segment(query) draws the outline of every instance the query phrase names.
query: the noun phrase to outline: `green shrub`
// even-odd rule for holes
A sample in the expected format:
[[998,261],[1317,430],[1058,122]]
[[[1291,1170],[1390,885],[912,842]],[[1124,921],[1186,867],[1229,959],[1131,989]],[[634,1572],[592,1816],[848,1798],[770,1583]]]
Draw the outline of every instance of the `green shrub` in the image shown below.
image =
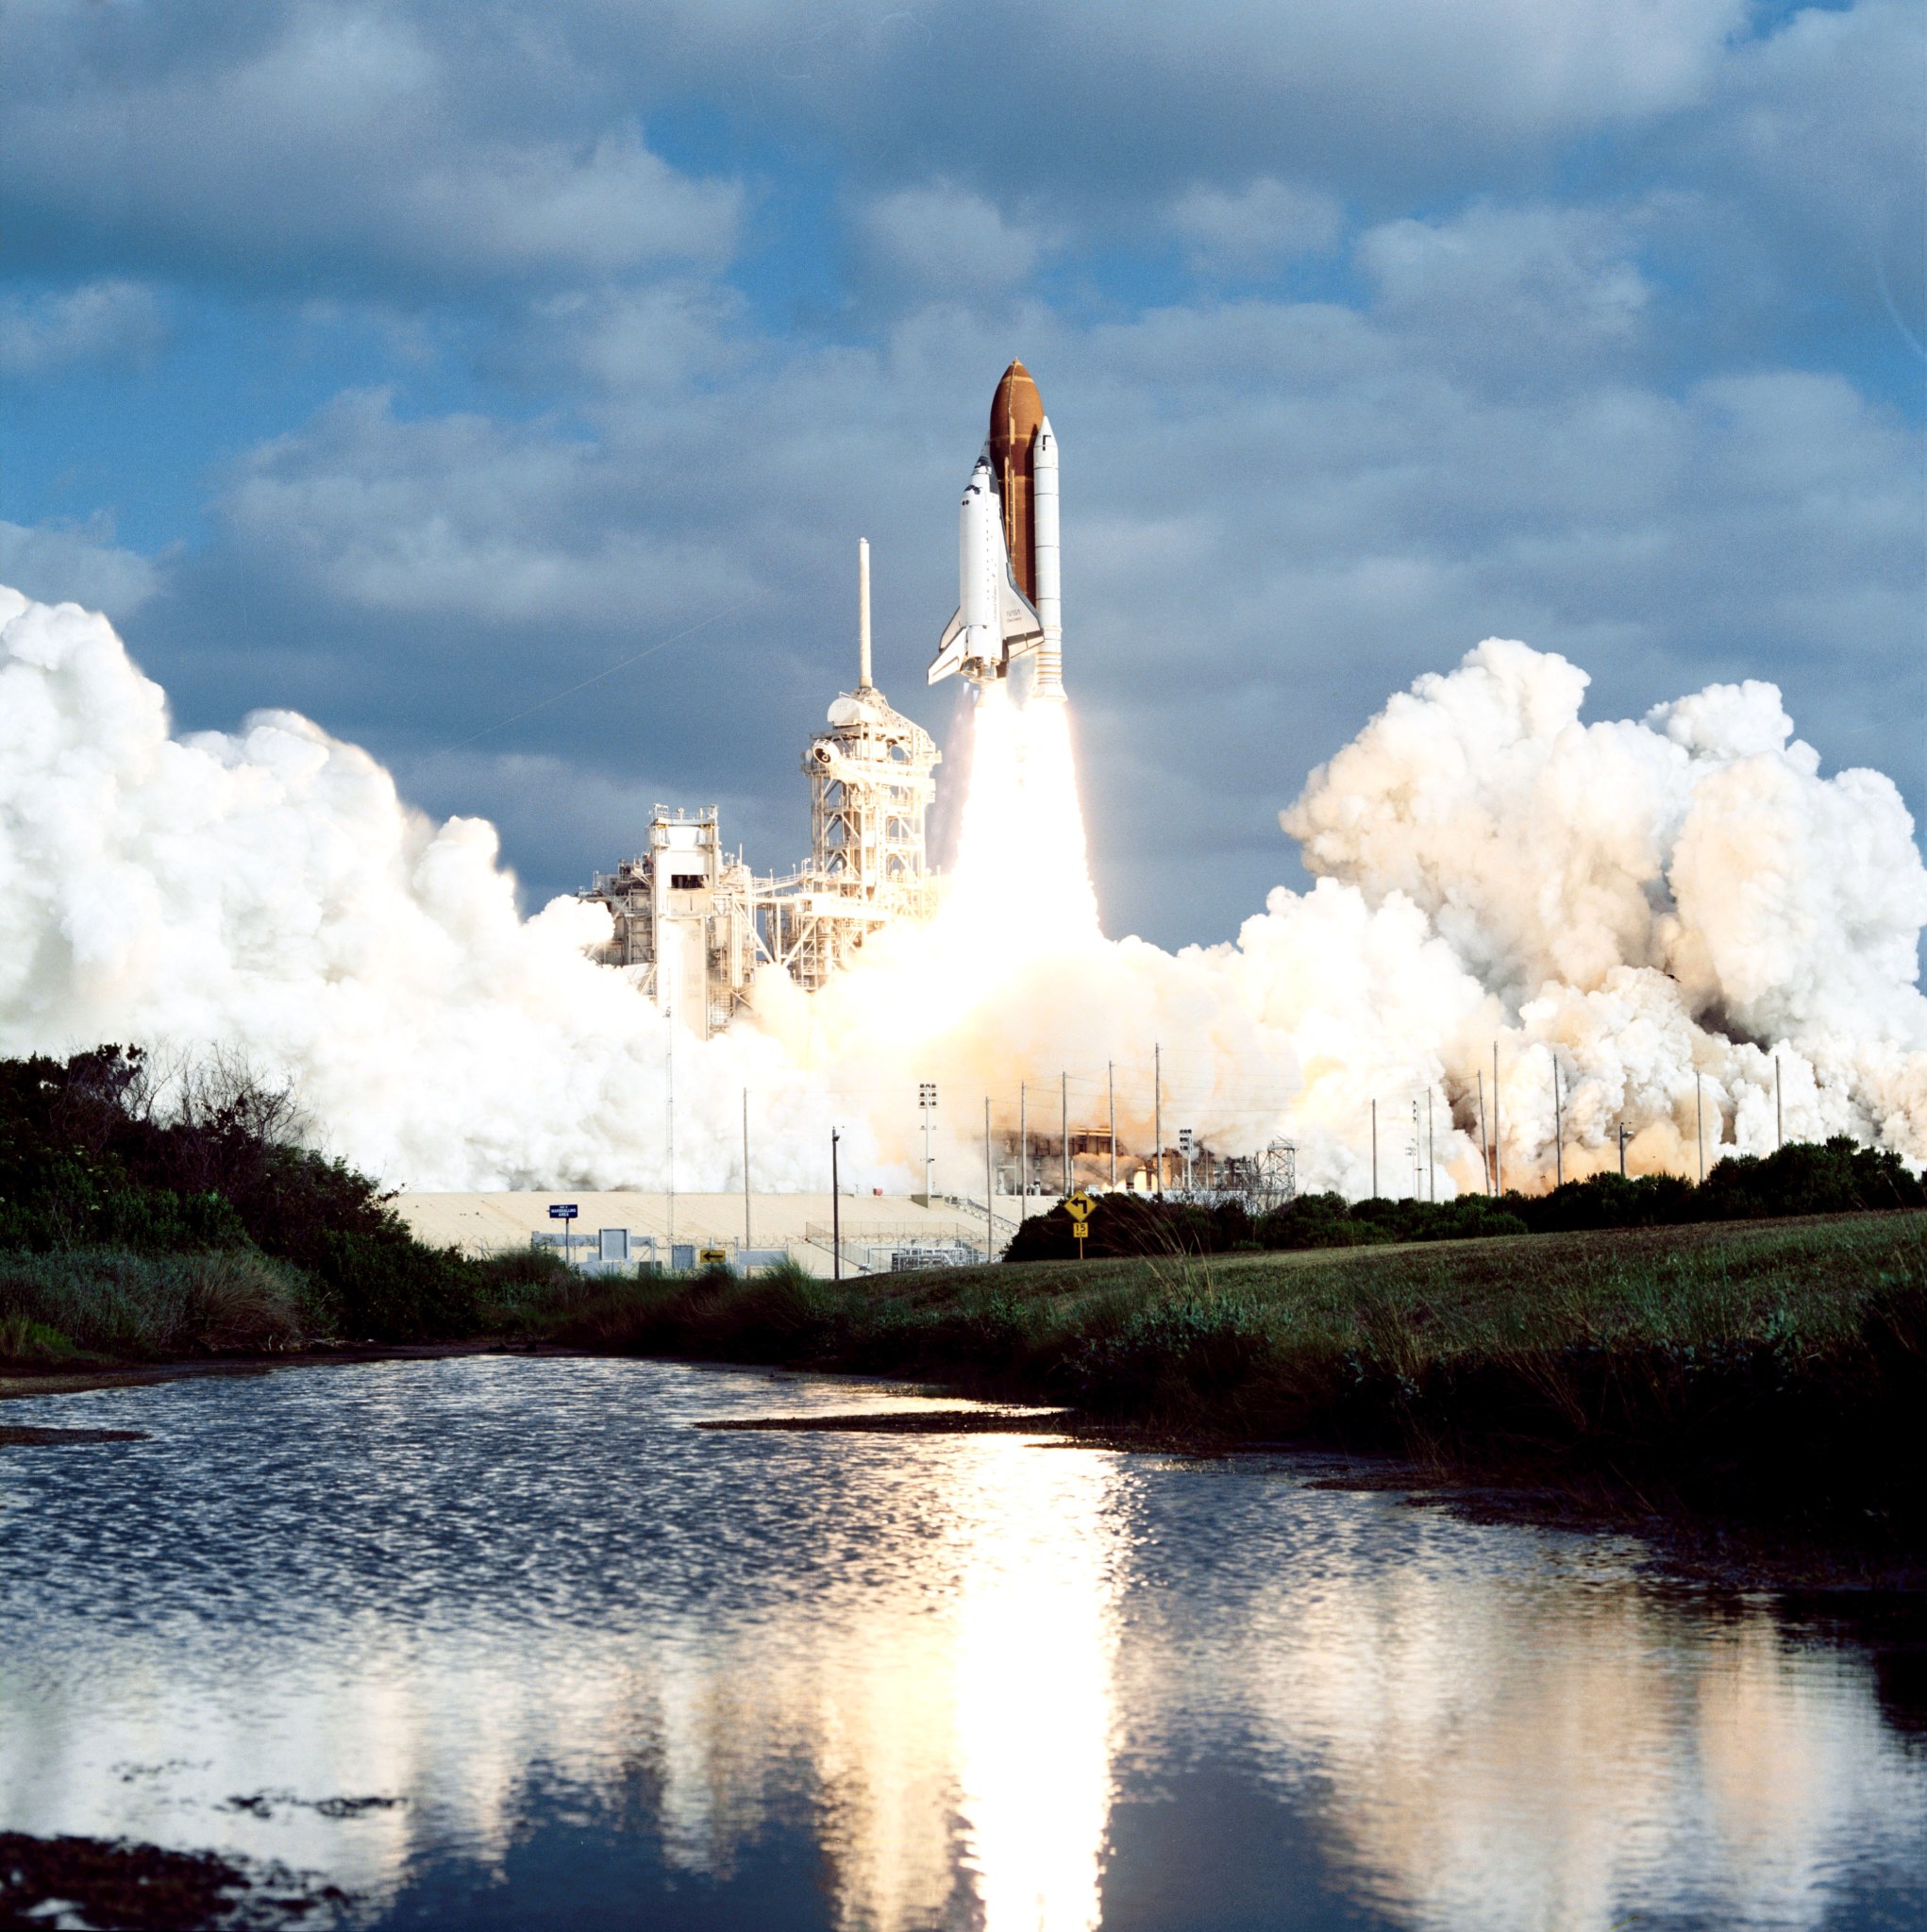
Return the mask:
[[45,1330],[90,1353],[150,1359],[210,1352],[263,1352],[298,1347],[315,1332],[315,1314],[306,1284],[297,1272],[249,1251],[145,1256],[116,1250],[68,1249],[49,1253],[0,1252],[0,1326],[27,1356],[46,1349],[45,1339],[32,1347],[34,1330]]

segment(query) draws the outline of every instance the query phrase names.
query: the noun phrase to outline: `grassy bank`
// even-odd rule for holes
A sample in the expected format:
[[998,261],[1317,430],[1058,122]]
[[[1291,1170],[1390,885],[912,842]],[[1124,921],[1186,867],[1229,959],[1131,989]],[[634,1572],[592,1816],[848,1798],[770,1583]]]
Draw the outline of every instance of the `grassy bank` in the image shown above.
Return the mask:
[[1047,1263],[828,1284],[793,1274],[762,1281],[623,1284],[550,1325],[555,1338],[598,1350],[865,1370],[943,1380],[981,1392],[1069,1403],[1093,1415],[1239,1439],[1289,1438],[1413,1452],[1453,1467],[1606,1480],[1654,1504],[1786,1525],[1816,1536],[1927,1548],[1927,1514],[1918,1472],[1927,1439],[1927,1213],[1888,1213],[1806,1221],[1672,1228],[1319,1252]]

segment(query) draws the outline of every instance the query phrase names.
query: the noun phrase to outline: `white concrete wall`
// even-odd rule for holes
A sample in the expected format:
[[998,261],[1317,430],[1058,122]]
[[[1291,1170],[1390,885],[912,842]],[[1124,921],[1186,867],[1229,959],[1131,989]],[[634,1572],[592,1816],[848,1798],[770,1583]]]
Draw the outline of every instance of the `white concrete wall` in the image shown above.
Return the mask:
[[[561,1234],[563,1225],[547,1215],[552,1202],[574,1202],[579,1210],[573,1231],[591,1252],[599,1227],[625,1227],[637,1236],[653,1235],[666,1263],[670,1227],[668,1198],[661,1193],[561,1191],[545,1192],[405,1193],[393,1203],[411,1230],[423,1241],[478,1253],[528,1248],[532,1234]],[[840,1207],[846,1252],[873,1234],[881,1239],[912,1235],[920,1245],[943,1245],[960,1235],[982,1247],[983,1216],[942,1203],[927,1208],[906,1196],[845,1195]],[[832,1271],[830,1252],[807,1239],[807,1227],[831,1223],[832,1199],[827,1194],[753,1195],[750,1202],[751,1246],[787,1248],[801,1265],[825,1276]],[[744,1198],[739,1194],[679,1194],[675,1199],[674,1233],[676,1244],[736,1248],[744,1243]],[[999,1200],[999,1237],[1008,1237],[1007,1219],[1017,1203]]]

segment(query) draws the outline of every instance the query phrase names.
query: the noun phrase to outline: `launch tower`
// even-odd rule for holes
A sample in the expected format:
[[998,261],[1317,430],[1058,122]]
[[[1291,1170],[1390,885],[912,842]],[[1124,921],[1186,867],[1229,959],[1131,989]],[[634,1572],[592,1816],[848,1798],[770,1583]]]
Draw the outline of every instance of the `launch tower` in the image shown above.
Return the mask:
[[859,679],[855,690],[840,693],[801,761],[812,795],[812,848],[808,859],[790,876],[758,878],[722,848],[714,808],[690,818],[656,808],[645,851],[596,879],[581,898],[603,903],[612,916],[613,935],[595,954],[600,963],[627,968],[641,990],[702,1037],[721,1030],[747,998],[757,967],[772,965],[813,992],[847,964],[868,936],[899,920],[924,921],[935,912],[939,882],[926,864],[926,821],[941,755],[930,733],[893,709],[872,680],[868,542],[859,541]]
[[801,764],[812,787],[812,852],[806,865],[789,879],[759,882],[756,922],[765,955],[809,991],[819,987],[850,959],[868,934],[899,919],[926,920],[935,910],[936,881],[926,865],[926,816],[934,793],[933,768],[942,757],[930,734],[891,707],[872,680],[868,542],[859,540],[859,680],[856,690],[841,694],[828,711],[828,729],[809,746]]

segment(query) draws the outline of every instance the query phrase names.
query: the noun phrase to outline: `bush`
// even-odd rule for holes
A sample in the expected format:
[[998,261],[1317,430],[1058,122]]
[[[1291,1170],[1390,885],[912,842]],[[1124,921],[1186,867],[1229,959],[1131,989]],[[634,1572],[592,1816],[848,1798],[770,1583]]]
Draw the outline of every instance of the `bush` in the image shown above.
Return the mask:
[[315,1332],[317,1313],[303,1277],[264,1256],[247,1251],[146,1256],[118,1251],[67,1250],[47,1253],[0,1253],[0,1346],[12,1358],[58,1353],[49,1336],[87,1352],[148,1359],[214,1352],[265,1352],[298,1347]]
[[1081,1254],[1062,1205],[1022,1223],[1004,1258],[1024,1261],[1309,1250],[1759,1218],[1927,1207],[1927,1189],[1891,1150],[1864,1148],[1843,1135],[1822,1144],[1795,1143],[1765,1157],[1738,1156],[1719,1162],[1699,1186],[1677,1176],[1597,1174],[1532,1198],[1509,1191],[1500,1202],[1479,1193],[1441,1202],[1377,1198],[1351,1202],[1332,1193],[1304,1195],[1252,1220],[1235,1201],[1213,1206],[1134,1195],[1099,1196]]

